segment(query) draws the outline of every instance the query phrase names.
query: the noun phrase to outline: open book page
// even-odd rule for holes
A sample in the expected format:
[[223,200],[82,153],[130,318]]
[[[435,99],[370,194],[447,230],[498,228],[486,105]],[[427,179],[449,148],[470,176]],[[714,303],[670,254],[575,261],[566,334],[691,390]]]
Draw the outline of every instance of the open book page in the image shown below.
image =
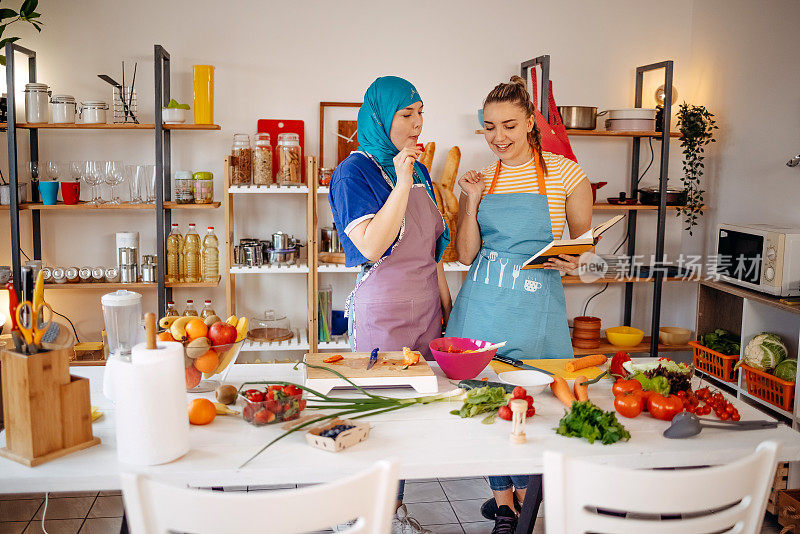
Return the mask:
[[530,266],[539,266],[545,263],[548,258],[562,254],[579,255],[590,250],[597,244],[599,236],[612,226],[624,218],[624,215],[618,215],[607,221],[594,227],[575,239],[557,240],[551,242],[530,258],[523,264],[523,268]]

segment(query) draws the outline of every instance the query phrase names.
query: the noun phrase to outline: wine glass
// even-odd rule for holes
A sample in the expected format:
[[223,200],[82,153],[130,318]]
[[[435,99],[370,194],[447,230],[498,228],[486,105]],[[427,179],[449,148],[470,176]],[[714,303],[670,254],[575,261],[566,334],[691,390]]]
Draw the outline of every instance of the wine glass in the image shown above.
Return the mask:
[[121,161],[107,161],[105,165],[104,182],[111,187],[111,193],[112,197],[109,203],[115,205],[119,205],[121,202],[116,192],[116,186],[124,181],[124,169]]
[[157,185],[156,174],[156,166],[151,164],[147,165],[144,165],[145,187],[147,194],[146,202],[150,204],[156,204],[156,189]]
[[[130,194],[130,204],[141,204],[146,200],[145,166],[141,165],[125,165],[125,171],[126,179],[128,182]],[[143,188],[145,191],[143,196],[142,192]]]
[[104,173],[104,162],[100,161],[86,161],[85,172],[83,178],[84,182],[91,187],[91,201],[87,204],[92,205],[99,205],[104,203],[101,196],[97,191],[97,187],[102,181]]
[[60,163],[56,161],[46,161],[46,171],[45,180],[52,181],[58,181],[60,177]]

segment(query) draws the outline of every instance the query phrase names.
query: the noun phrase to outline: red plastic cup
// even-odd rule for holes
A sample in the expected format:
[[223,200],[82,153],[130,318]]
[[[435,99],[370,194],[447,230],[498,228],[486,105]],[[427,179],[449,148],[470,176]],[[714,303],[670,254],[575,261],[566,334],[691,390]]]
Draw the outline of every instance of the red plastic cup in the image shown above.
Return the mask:
[[68,182],[64,181],[66,182],[61,182],[61,188],[62,198],[65,204],[78,204],[80,197],[80,182]]

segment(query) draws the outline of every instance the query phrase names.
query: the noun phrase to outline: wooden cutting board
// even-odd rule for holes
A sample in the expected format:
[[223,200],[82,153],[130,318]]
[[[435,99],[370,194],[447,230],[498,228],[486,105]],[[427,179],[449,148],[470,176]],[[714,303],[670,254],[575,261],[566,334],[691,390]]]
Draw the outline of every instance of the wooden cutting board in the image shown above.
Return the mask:
[[[408,386],[423,394],[438,393],[437,377],[423,357],[419,362],[403,370],[403,355],[401,351],[378,352],[378,360],[371,370],[366,369],[371,353],[341,353],[344,359],[330,363],[324,363],[323,360],[330,357],[336,353],[308,353],[303,357],[306,363],[330,368],[345,376],[361,387],[397,387]],[[331,373],[322,369],[306,368],[306,386],[325,394],[335,387],[352,388],[351,384]]]
[[[566,363],[575,359],[570,358],[568,359],[531,359],[521,360],[525,363],[544,370],[549,371],[556,375],[568,380],[576,378],[578,376],[584,376],[590,379],[595,378],[603,372],[602,368],[594,366],[582,369],[575,372],[568,372],[565,367]],[[489,364],[495,372],[498,373],[507,371],[518,370],[518,369],[510,365],[499,362],[493,361]]]

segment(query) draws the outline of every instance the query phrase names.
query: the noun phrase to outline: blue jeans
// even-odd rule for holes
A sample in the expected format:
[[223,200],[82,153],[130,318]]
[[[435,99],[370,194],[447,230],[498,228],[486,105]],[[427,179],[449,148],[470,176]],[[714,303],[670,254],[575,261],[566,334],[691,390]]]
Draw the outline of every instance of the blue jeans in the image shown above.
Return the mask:
[[397,500],[401,502],[403,501],[405,484],[405,480],[400,479],[402,480],[399,480],[398,493]]
[[512,475],[510,476],[489,476],[489,482],[490,486],[493,491],[503,491],[513,488],[517,490],[525,490],[529,482],[530,475]]

